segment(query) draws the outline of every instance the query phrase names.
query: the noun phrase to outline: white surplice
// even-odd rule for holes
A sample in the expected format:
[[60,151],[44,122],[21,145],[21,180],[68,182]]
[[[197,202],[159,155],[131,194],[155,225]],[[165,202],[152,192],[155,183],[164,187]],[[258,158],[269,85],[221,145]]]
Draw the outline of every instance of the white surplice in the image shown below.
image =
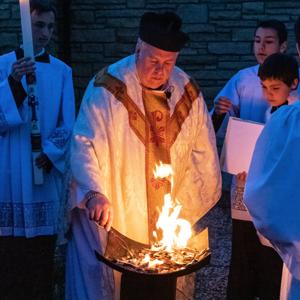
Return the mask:
[[245,192],[245,202],[251,215],[256,228],[264,237],[268,239],[284,261],[284,268],[282,281],[281,300],[296,300],[300,299],[300,199],[299,191],[300,173],[300,158],[299,154],[300,144],[300,103],[298,100],[295,104],[281,107],[272,116],[266,125],[256,144],[247,180]]
[[[31,129],[31,111],[26,98],[18,108],[17,106],[8,79],[12,65],[17,59],[16,52],[11,52],[0,57],[0,189],[0,236],[20,236],[33,237],[39,235],[52,235],[57,233],[58,214],[60,208],[61,196],[62,174],[65,170],[65,156],[74,120],[74,95],[71,69],[59,59],[44,53],[45,61],[36,61],[37,97],[39,104],[39,118],[40,122],[43,152],[47,155],[54,165],[50,173],[44,173],[44,185],[33,185],[32,166],[31,141],[30,137]],[[22,84],[26,93],[27,85],[24,76]]]
[[[215,102],[221,96],[229,98],[233,105],[229,112],[227,114],[217,135],[224,138],[229,118],[229,116],[237,117],[245,120],[249,120],[261,123],[265,123],[265,113],[268,107],[270,106],[263,94],[263,92],[258,74],[259,65],[255,65],[241,70],[232,77],[218,94],[215,98]],[[231,206],[232,218],[240,220],[251,221],[251,218],[243,202],[243,191],[244,185],[238,187],[236,184],[236,180],[234,176],[233,179],[231,189]]]
[[[88,221],[85,206],[84,196],[87,191],[92,190],[102,193],[111,201],[114,209],[114,216],[113,227],[132,239],[141,242],[148,242],[147,202],[145,172],[145,146],[130,126],[128,112],[123,104],[104,88],[94,86],[94,78],[86,90],[78,118],[75,125],[71,150],[71,162],[74,179],[73,196],[71,200],[72,216],[72,236],[68,246],[67,273],[67,288],[66,295],[67,299],[113,299],[114,282],[102,274],[110,272],[96,260],[93,250],[101,248],[101,236],[95,225]],[[216,203],[220,196],[221,184],[219,165],[215,144],[215,135],[201,92],[194,102],[171,149],[171,164],[174,171],[174,195],[183,205],[181,217],[187,218],[193,224],[203,215]],[[133,55],[119,61],[108,68],[109,73],[120,80],[126,85],[128,94],[143,115],[144,111],[141,88],[136,73],[135,56]],[[170,77],[168,84],[172,89],[172,94],[168,102],[171,117],[183,94],[185,85],[189,82],[189,77],[176,66]]]

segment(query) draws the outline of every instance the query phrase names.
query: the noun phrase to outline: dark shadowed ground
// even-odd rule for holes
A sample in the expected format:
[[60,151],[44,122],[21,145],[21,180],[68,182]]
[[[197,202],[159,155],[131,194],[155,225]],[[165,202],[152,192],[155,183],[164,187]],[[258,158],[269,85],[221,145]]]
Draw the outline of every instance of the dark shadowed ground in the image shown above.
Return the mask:
[[209,231],[209,237],[211,252],[211,257],[210,264],[197,272],[197,286],[195,299],[200,300],[222,300],[226,299],[226,294],[227,278],[229,269],[231,246],[231,226],[229,194],[228,192],[223,194],[223,196],[215,208],[212,209],[206,218],[205,223],[207,224]]

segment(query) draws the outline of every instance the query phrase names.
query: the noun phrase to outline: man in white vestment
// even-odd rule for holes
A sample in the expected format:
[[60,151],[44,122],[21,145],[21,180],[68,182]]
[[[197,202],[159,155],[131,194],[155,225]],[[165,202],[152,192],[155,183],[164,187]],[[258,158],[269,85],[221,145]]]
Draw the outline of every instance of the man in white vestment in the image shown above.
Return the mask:
[[[215,143],[215,135],[203,97],[195,82],[185,73],[175,65],[179,52],[189,38],[180,30],[181,20],[175,13],[145,13],[141,19],[139,35],[135,54],[127,57],[111,65],[97,74],[90,82],[84,96],[74,130],[71,151],[71,164],[74,180],[71,202],[71,215],[72,233],[68,246],[67,261],[66,299],[118,299],[119,295],[118,286],[112,276],[112,271],[96,260],[94,249],[101,249],[101,234],[94,221],[98,222],[107,229],[112,226],[131,239],[144,243],[149,243],[158,217],[157,207],[161,208],[163,195],[167,192],[170,184],[154,178],[153,171],[159,161],[171,165],[174,172],[174,181],[173,196],[182,203],[181,216],[193,224],[217,202],[220,196],[221,182],[219,166]],[[178,299],[193,299],[193,289],[182,289],[178,294]]]
[[[300,299],[300,206],[298,189],[300,177],[299,173],[300,165],[299,151],[300,143],[300,104],[298,100],[292,105],[283,107],[273,115],[265,127],[256,145],[246,184],[245,195],[245,202],[251,214],[256,228],[264,237],[268,239],[284,261],[284,266],[281,287],[280,300],[296,300]],[[299,55],[300,35],[300,17],[295,24],[296,47]]]
[[[52,299],[53,260],[61,197],[62,175],[65,170],[65,155],[74,122],[74,96],[71,69],[61,61],[47,53],[45,49],[52,36],[56,14],[55,7],[46,1],[30,1],[35,62],[24,56],[22,47],[12,52],[0,56],[0,210],[0,299]],[[36,98],[39,103],[38,119],[40,123],[41,141],[41,154],[33,161],[32,157],[31,128],[32,111],[28,102],[26,76],[35,73],[36,81]],[[36,185],[33,179],[33,164],[43,170],[43,184]]]

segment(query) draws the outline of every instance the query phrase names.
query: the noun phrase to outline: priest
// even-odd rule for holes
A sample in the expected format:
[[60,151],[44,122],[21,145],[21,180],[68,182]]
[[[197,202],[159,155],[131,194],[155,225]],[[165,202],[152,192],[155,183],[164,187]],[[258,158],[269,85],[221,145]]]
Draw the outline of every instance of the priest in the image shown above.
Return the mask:
[[[100,231],[93,221],[97,221],[108,230],[112,226],[130,238],[143,243],[149,243],[158,218],[157,207],[161,208],[163,204],[163,195],[169,191],[170,186],[167,181],[154,179],[153,170],[160,161],[173,167],[174,175],[173,197],[179,200],[183,207],[180,215],[193,224],[210,209],[219,199],[221,190],[221,180],[213,127],[202,95],[194,80],[175,65],[179,52],[188,40],[188,35],[181,31],[181,19],[174,13],[167,12],[162,14],[146,13],[141,18],[135,54],[127,57],[103,69],[90,81],[84,96],[74,130],[71,151],[71,166],[74,179],[71,196],[71,214],[72,232],[68,247],[66,299],[118,299],[119,295],[118,287],[110,269],[103,266],[95,259],[94,250],[103,247]],[[181,289],[182,300],[192,297],[193,289]]]

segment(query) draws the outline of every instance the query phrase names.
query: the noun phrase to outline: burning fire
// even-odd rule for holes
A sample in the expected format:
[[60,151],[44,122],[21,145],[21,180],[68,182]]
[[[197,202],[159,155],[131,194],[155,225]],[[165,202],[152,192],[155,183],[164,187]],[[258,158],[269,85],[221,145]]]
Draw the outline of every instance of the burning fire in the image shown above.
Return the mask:
[[164,263],[162,260],[156,259],[151,259],[150,255],[149,254],[145,254],[145,256],[143,260],[142,261],[143,264],[147,264],[148,266],[148,268],[153,268]]
[[[164,204],[155,227],[162,232],[162,239],[151,246],[151,248],[140,250],[136,253],[132,250],[127,256],[117,260],[119,264],[122,264],[137,270],[141,270],[152,273],[154,272],[163,273],[179,270],[183,268],[187,265],[199,261],[200,257],[205,251],[198,253],[192,249],[186,248],[188,241],[192,235],[191,224],[187,221],[178,217],[182,207],[177,200],[174,202],[171,197],[171,193],[164,194]],[[173,187],[173,171],[170,165],[161,163],[157,165],[154,171],[154,177],[157,178],[170,180],[171,185],[171,192]],[[157,240],[157,234],[155,230],[153,234]]]
[[[170,253],[173,249],[185,248],[189,239],[192,235],[191,224],[187,221],[178,217],[182,207],[178,201],[173,201],[171,197],[171,193],[164,195],[164,203],[163,207],[156,224],[156,228],[162,230],[163,237],[158,243],[152,246],[152,250],[157,249],[164,249]],[[154,174],[155,178],[166,178],[170,180],[171,186],[171,192],[173,187],[173,171],[171,165],[160,162],[160,165],[156,165],[156,169],[154,170]],[[155,231],[153,233],[154,237],[158,237]]]
[[[158,178],[164,182],[169,181],[171,185],[170,193],[164,195],[164,203],[156,225],[157,230],[161,230],[162,238],[158,242],[157,231],[153,232],[154,236],[157,241],[149,247],[149,245],[132,245],[121,237],[116,235],[108,254],[107,258],[113,263],[128,270],[133,270],[134,272],[152,274],[163,274],[177,272],[190,268],[195,268],[197,264],[209,254],[208,237],[208,231],[206,230],[201,233],[201,243],[198,237],[197,241],[200,247],[192,248],[192,246],[187,247],[187,244],[192,235],[191,224],[187,221],[178,217],[180,213],[182,206],[177,200],[173,201],[171,196],[173,187],[173,171],[170,165],[161,163],[157,165],[153,175]],[[119,248],[123,249],[120,256],[115,256],[114,249],[115,245]],[[127,250],[124,255],[123,250]]]

